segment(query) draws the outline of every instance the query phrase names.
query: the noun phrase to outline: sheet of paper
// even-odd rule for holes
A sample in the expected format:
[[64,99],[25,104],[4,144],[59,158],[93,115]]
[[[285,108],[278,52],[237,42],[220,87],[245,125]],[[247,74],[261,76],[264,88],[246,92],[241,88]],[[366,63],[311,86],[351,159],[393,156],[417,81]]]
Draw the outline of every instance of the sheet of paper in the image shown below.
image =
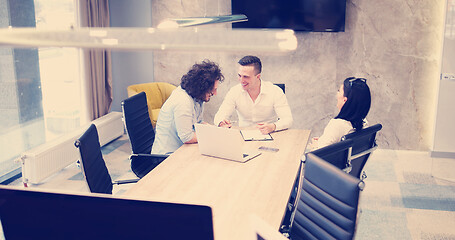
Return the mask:
[[262,134],[259,129],[250,129],[248,130],[241,130],[241,133],[245,141],[254,141],[269,140],[273,140],[273,139],[270,134]]

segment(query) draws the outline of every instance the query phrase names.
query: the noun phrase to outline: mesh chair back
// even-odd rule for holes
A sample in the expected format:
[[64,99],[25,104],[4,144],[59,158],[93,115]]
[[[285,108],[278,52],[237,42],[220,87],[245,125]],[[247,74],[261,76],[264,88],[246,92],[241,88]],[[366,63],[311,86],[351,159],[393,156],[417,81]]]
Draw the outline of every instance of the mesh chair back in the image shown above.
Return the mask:
[[348,173],[350,169],[350,164],[348,160],[350,156],[351,152],[351,148],[353,144],[353,142],[351,139],[339,142],[320,148],[311,152],[312,153],[317,156],[330,163],[340,169],[347,169]]
[[376,133],[382,129],[382,124],[377,124],[372,126],[371,126],[355,132],[343,136],[342,140],[350,139],[353,141],[351,157],[351,164],[352,168],[350,174],[355,177],[360,178],[361,173],[371,153],[377,146],[375,141],[376,137]]
[[79,149],[81,160],[81,165],[83,172],[85,178],[91,192],[94,193],[101,193],[112,194],[112,180],[110,176],[101,152],[98,133],[96,128],[94,124],[91,124],[87,131],[75,142],[75,146]]
[[305,165],[301,191],[300,196],[291,229],[291,239],[352,239],[355,232],[359,195],[359,187],[360,179],[355,178],[347,174],[320,158],[310,153],[307,157]]
[[145,91],[140,93],[126,99],[122,103],[122,108],[124,120],[125,127],[127,131],[133,153],[138,154],[149,154],[151,150],[155,137],[155,132],[151,123],[150,117],[148,111],[146,96]]

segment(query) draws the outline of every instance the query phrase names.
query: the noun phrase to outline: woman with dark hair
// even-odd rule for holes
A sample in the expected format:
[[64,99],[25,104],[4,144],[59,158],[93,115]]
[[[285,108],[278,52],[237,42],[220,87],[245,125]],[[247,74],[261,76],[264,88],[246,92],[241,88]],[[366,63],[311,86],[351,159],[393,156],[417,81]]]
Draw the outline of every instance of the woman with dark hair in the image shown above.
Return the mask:
[[369,111],[371,104],[371,95],[369,87],[366,83],[366,79],[362,78],[349,77],[344,80],[337,93],[337,108],[340,110],[338,114],[335,118],[330,120],[324,131],[322,136],[318,138],[314,138],[312,146],[314,148],[320,148],[340,141],[342,136],[354,131],[360,130],[367,124],[365,119]]
[[165,154],[172,153],[185,143],[197,143],[197,138],[194,129],[194,123],[202,123],[203,103],[209,101],[212,96],[217,94],[217,90],[219,83],[223,81],[224,77],[218,65],[212,61],[204,60],[203,62],[194,64],[186,74],[182,76],[180,86],[175,89],[163,105],[159,113],[156,126],[156,134],[151,153],[156,154]]

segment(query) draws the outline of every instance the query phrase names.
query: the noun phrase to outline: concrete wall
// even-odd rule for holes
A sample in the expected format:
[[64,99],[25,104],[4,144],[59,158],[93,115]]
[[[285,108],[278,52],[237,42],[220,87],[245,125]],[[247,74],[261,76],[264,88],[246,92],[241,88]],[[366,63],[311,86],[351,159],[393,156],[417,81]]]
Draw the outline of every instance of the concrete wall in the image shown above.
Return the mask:
[[[127,92],[126,88],[130,85],[149,82],[153,82],[153,59],[154,59],[152,51],[113,51],[112,54],[113,91],[113,101],[111,109],[113,111],[121,111],[121,101],[127,98]],[[151,19],[152,9],[150,0],[136,0],[132,1],[116,0],[110,0],[109,5],[111,27],[151,27],[152,21]]]
[[[372,91],[372,108],[368,117],[370,124],[383,123],[383,128],[378,137],[378,143],[382,148],[397,149],[427,150],[431,147],[441,59],[444,6],[445,1],[422,0],[418,1],[406,1],[384,0],[380,1],[358,0],[347,0],[346,31],[339,33],[297,33],[298,49],[290,54],[284,55],[270,55],[259,52],[255,54],[263,60],[263,80],[286,84],[286,92],[294,117],[294,128],[312,129],[312,136],[319,136],[327,123],[336,113],[336,92],[343,79],[350,76],[365,77]],[[226,79],[219,87],[219,94],[206,105],[205,120],[211,122],[228,89],[237,83],[237,61],[245,53],[201,52],[157,52],[154,53],[154,81],[164,81],[178,85],[182,75],[186,73],[191,65],[204,59],[210,59],[220,64]],[[207,1],[203,0],[151,0],[152,15],[152,26],[156,26],[161,20],[169,17],[206,16],[230,14],[230,0]],[[207,27],[230,28],[230,24],[219,24]]]

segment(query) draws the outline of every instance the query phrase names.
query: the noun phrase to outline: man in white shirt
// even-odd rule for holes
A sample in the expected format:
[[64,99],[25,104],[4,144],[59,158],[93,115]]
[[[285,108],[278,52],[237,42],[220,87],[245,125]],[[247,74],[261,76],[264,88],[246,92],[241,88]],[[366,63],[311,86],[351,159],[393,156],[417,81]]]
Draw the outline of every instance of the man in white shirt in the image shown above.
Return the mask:
[[230,118],[235,109],[237,113],[239,121],[239,127],[245,127],[254,125],[264,134],[289,128],[293,122],[292,114],[285,95],[282,89],[270,82],[264,81],[261,78],[262,65],[260,59],[255,56],[246,56],[238,61],[239,65],[238,74],[239,84],[231,88],[220,107],[214,119],[214,124],[223,127],[231,127],[232,125]]

